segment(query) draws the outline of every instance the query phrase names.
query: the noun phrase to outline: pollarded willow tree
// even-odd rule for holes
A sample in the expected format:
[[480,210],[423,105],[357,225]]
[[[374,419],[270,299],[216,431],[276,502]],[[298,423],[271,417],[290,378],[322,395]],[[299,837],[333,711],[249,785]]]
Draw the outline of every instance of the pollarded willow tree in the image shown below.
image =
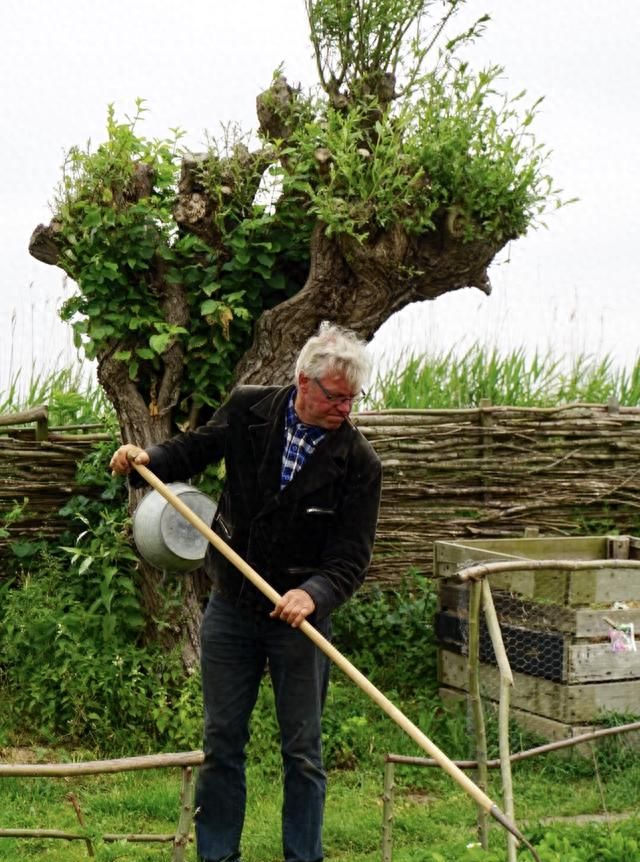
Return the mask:
[[[123,438],[147,446],[200,419],[205,410],[218,404],[233,382],[287,382],[298,348],[324,318],[349,326],[368,340],[391,315],[408,304],[469,286],[490,292],[487,268],[498,251],[509,241],[523,235],[558,198],[545,171],[546,155],[529,131],[537,106],[522,108],[523,92],[513,100],[498,93],[499,66],[475,72],[460,58],[466,45],[482,34],[484,16],[456,38],[445,38],[464,0],[426,0],[305,0],[320,84],[311,93],[290,85],[278,69],[269,88],[257,97],[258,141],[252,150],[246,137],[232,128],[203,155],[181,152],[179,132],[164,141],[149,140],[138,133],[142,102],[133,118],[120,123],[109,108],[106,141],[94,151],[73,149],[67,158],[50,225],[36,227],[29,246],[32,256],[63,268],[78,288],[62,309],[86,355],[97,360],[98,378],[116,409]],[[143,593],[150,616],[159,602],[155,573],[146,570]],[[273,195],[265,204],[264,185]]]

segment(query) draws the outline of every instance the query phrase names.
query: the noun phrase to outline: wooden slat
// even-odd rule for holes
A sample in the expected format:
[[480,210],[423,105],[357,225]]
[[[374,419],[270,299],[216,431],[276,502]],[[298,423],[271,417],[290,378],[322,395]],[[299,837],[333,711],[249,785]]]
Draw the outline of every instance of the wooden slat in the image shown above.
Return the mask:
[[618,568],[614,569],[601,568],[596,570],[571,573],[568,602],[572,605],[590,605],[595,604],[610,605],[616,602],[640,601],[640,570]]
[[15,426],[33,423],[44,422],[48,420],[48,406],[39,406],[28,410],[7,414],[0,415],[0,426],[3,427]]
[[[572,629],[575,634],[576,640],[585,639],[603,638],[608,637],[610,626],[605,619],[611,620],[614,624],[633,623],[636,634],[640,634],[640,607],[629,607],[624,609],[601,608],[593,609],[576,609],[575,614],[575,621]],[[640,663],[640,652],[637,661]]]
[[[519,726],[550,741],[557,741],[578,736],[593,730],[594,725],[582,724],[570,724],[562,722],[519,709],[510,709],[510,715]],[[439,695],[445,705],[451,705],[458,704],[466,699],[466,692],[441,686],[439,690]],[[575,746],[570,750],[588,756],[592,756],[592,747],[587,743]],[[494,701],[487,701],[486,706],[498,710],[498,704]]]
[[[606,712],[637,714],[640,701],[640,680],[629,680],[568,685],[515,672],[511,699],[513,707],[568,724],[587,723],[592,722]],[[438,657],[439,681],[443,686],[467,691],[467,670],[465,657],[446,650],[441,650]],[[499,700],[499,675],[496,667],[482,663],[480,671],[482,693],[492,700]]]
[[640,679],[640,652],[613,652],[610,641],[608,641],[603,643],[579,644],[569,646],[567,653],[567,683],[572,684],[586,682],[606,682],[614,680]]

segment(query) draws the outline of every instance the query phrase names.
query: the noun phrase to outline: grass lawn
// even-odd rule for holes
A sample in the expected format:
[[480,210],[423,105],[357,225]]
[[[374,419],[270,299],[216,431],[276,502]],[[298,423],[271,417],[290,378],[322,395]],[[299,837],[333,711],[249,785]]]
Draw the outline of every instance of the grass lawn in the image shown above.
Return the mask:
[[[68,778],[3,778],[0,782],[0,828],[51,828],[78,833],[77,815],[67,796],[75,795],[97,860],[148,862],[171,858],[170,844],[104,843],[100,837],[105,833],[173,833],[177,824],[180,788],[180,770],[175,769]],[[597,776],[590,760],[552,756],[514,768],[516,818],[535,845],[545,831],[540,822],[550,818],[639,811],[640,807],[640,763],[633,759],[628,765],[600,763]],[[393,829],[393,859],[397,862],[481,859],[488,857],[476,847],[475,807],[468,797],[442,773],[433,769],[396,766],[396,788]],[[339,862],[372,862],[381,858],[383,761],[378,768],[332,771],[330,777],[325,829],[325,858]],[[279,824],[281,797],[279,777],[255,764],[249,770],[249,799],[243,846],[244,862],[276,862],[281,859]],[[4,862],[38,859],[65,862],[90,858],[85,841],[1,838],[0,857]],[[504,832],[495,824],[490,829],[490,850],[506,860]],[[492,774],[489,795],[501,806],[498,774]],[[195,851],[191,845],[185,859],[195,862]],[[640,819],[636,821],[636,834],[640,834]],[[519,858],[529,857],[523,850]]]

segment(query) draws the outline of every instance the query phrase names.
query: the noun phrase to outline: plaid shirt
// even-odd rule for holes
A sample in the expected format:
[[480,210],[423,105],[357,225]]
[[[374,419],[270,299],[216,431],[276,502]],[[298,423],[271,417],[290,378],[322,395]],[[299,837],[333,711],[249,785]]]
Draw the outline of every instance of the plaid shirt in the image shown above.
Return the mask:
[[308,425],[301,422],[295,410],[294,405],[296,390],[294,390],[291,395],[285,415],[285,435],[281,474],[281,489],[283,489],[313,453],[318,443],[325,437],[326,431],[320,427]]

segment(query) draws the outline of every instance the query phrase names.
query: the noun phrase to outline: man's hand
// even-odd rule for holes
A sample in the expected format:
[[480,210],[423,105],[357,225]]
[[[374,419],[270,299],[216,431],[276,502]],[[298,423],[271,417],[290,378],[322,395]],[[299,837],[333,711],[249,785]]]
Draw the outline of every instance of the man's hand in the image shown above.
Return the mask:
[[113,475],[128,475],[132,469],[132,462],[143,465],[147,465],[150,459],[146,451],[133,444],[124,444],[118,448],[111,458],[109,465]]
[[299,627],[302,622],[315,610],[315,603],[307,592],[301,589],[292,589],[283,595],[270,614],[271,618],[278,618],[295,628]]

